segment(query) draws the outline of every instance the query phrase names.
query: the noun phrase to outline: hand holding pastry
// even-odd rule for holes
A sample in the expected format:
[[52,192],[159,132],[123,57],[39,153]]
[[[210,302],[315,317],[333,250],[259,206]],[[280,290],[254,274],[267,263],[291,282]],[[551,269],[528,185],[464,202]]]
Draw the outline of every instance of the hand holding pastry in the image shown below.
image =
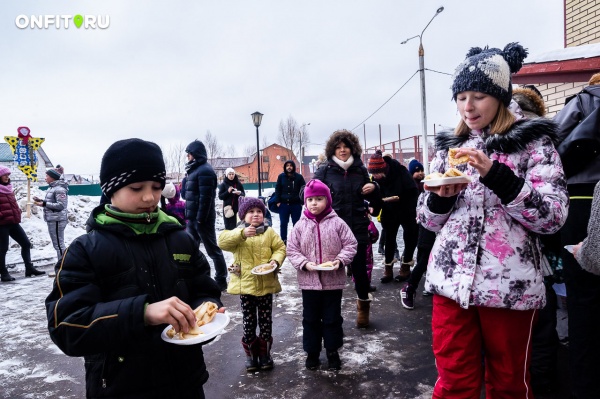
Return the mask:
[[195,326],[196,320],[196,316],[190,306],[176,297],[172,297],[165,300],[147,305],[144,317],[145,323],[148,325],[153,325],[168,324],[172,325],[176,332],[188,332]]
[[469,159],[468,164],[478,170],[481,177],[485,177],[491,168],[493,163],[491,159],[485,154],[481,150],[477,150],[473,148],[459,148],[455,155],[456,157],[460,157],[467,156]]
[[304,266],[305,269],[309,271],[314,271],[315,269],[313,268],[317,265],[313,262],[307,262]]

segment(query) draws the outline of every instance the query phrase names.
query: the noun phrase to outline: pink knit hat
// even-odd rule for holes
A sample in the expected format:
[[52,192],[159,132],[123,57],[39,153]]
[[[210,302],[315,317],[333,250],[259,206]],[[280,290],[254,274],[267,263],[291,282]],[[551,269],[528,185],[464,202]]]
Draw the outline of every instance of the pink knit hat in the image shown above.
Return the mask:
[[311,179],[306,185],[304,191],[304,199],[306,204],[306,198],[318,196],[322,196],[326,197],[329,206],[333,205],[332,204],[332,198],[331,193],[329,187],[318,179]]
[[3,165],[0,165],[0,176],[9,175],[13,172],[7,167]]

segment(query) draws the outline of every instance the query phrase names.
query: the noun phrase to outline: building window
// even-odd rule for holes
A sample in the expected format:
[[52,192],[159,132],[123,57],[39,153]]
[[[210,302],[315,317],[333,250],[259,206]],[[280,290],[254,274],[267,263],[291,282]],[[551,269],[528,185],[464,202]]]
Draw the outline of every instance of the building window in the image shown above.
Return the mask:
[[263,162],[265,163],[269,163],[269,156],[263,156],[262,159],[263,157]]
[[280,159],[282,162],[286,162],[287,161],[287,157],[285,156],[281,156]]
[[261,181],[268,181],[269,177],[268,172],[262,172],[261,170]]

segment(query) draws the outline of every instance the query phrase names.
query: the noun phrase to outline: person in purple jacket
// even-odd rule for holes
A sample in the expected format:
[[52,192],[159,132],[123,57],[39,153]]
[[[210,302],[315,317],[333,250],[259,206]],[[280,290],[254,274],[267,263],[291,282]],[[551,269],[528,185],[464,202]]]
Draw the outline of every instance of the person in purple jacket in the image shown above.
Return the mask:
[[[341,310],[342,292],[347,280],[344,267],[350,263],[356,254],[358,244],[351,230],[332,208],[332,197],[329,188],[319,180],[314,179],[309,181],[304,190],[305,208],[300,219],[295,225],[287,242],[287,255],[293,266],[297,269],[299,286],[302,291],[303,309],[303,348],[307,353],[306,368],[314,370],[319,366],[322,343],[326,350],[329,370],[341,370],[341,363],[338,350],[343,345],[343,335]],[[330,262],[326,269],[320,266],[326,262]]]

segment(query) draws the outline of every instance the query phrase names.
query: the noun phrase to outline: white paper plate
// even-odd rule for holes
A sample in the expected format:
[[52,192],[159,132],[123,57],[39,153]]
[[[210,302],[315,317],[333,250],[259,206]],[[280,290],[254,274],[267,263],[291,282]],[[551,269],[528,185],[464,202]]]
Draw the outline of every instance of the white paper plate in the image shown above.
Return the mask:
[[277,269],[277,267],[273,267],[273,268],[266,271],[258,271],[258,268],[265,265],[258,265],[251,270],[251,273],[257,275],[265,275],[271,273],[275,270]]
[[317,265],[313,268],[316,270],[323,271],[332,271],[337,270],[332,267],[328,267]]
[[444,185],[450,185],[464,183],[471,183],[471,178],[467,176],[460,176],[458,177],[449,177],[434,179],[427,180],[423,180],[423,183],[429,187],[438,187]]
[[161,338],[168,343],[179,345],[195,345],[209,340],[222,333],[225,327],[229,324],[230,318],[226,313],[217,313],[212,321],[205,325],[200,327],[200,330],[205,333],[196,337],[187,339],[180,339],[176,337],[170,338],[166,335],[167,331],[173,326],[170,325],[165,328],[161,334]]

